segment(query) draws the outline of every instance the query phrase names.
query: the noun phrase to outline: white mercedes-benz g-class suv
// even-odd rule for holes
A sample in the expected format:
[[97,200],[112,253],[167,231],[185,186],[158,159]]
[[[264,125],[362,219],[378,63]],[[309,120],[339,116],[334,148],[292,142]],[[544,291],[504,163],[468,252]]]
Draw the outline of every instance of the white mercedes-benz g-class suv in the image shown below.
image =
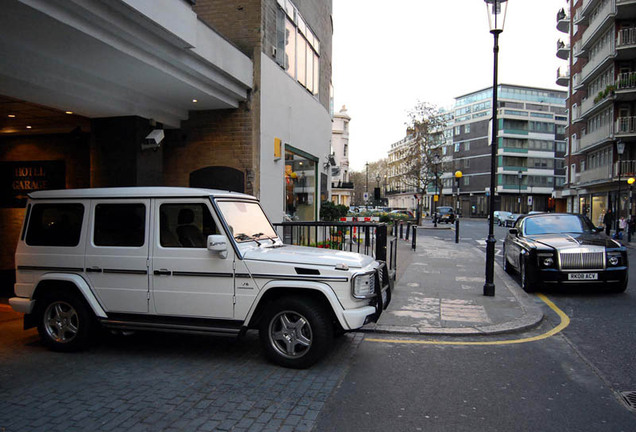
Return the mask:
[[156,330],[238,336],[250,329],[258,329],[264,352],[271,361],[286,367],[303,368],[313,364],[326,354],[335,334],[355,329],[377,320],[390,301],[392,282],[384,263],[360,254],[283,244],[255,197],[244,194],[205,189],[161,187],[132,187],[46,191],[30,193],[23,227],[16,251],[16,297],[9,299],[13,309],[24,314],[24,329],[37,326],[42,342],[53,350],[70,351],[86,348],[99,326],[118,330]]

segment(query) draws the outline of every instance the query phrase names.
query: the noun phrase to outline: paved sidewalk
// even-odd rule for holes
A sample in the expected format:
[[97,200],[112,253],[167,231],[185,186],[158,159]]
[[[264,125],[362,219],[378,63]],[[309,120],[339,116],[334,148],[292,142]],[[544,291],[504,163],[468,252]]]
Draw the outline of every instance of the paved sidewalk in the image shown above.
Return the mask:
[[[470,335],[503,333],[526,329],[539,324],[543,318],[543,312],[530,296],[521,289],[516,281],[503,271],[499,263],[495,262],[495,297],[483,296],[483,287],[485,280],[485,252],[472,245],[436,238],[434,232],[420,229],[417,241],[417,251],[411,251],[410,243],[399,239],[398,261],[407,267],[398,273],[399,277],[395,284],[391,303],[378,322],[364,327],[364,331],[415,334],[427,334]],[[496,260],[500,261],[501,257],[497,255]]]

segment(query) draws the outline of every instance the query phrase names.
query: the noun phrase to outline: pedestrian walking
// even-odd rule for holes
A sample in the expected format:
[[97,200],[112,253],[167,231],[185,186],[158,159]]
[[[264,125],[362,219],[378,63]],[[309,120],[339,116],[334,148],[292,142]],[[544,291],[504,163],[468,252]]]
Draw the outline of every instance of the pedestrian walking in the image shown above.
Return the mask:
[[605,232],[609,237],[611,228],[614,218],[611,208],[609,209],[608,209],[603,218],[603,222],[605,226]]
[[618,238],[621,239],[623,238],[625,230],[626,232],[628,225],[626,218],[621,216],[619,220],[619,231],[617,234]]

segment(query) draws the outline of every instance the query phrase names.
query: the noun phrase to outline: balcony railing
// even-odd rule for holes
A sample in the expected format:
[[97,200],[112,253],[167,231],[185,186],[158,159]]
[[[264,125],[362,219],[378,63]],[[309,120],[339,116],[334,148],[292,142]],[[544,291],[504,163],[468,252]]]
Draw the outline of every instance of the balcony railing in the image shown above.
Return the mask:
[[613,138],[614,128],[613,122],[608,124],[600,127],[596,130],[588,133],[581,137],[580,145],[581,151],[591,147],[607,142]]
[[605,45],[601,50],[592,57],[591,55],[588,62],[583,68],[581,74],[581,84],[591,79],[600,68],[614,57],[615,53],[615,44],[614,39],[611,39],[610,43]]
[[565,60],[567,60],[569,56],[570,49],[570,45],[566,43],[559,39],[557,42],[557,50],[556,54],[558,58]]
[[630,72],[626,73],[620,73],[616,81],[616,89],[619,90],[632,89],[636,89],[636,72]]
[[569,15],[566,13],[564,8],[562,8],[558,11],[557,15],[556,20],[557,18],[557,24],[556,28],[560,31],[566,33],[570,32],[569,31]]
[[[599,29],[607,27],[607,22],[609,15],[614,16],[616,11],[615,0],[609,0],[593,17],[590,21],[588,26],[583,35],[582,40],[583,46],[587,47],[588,43],[594,39]],[[588,13],[587,9],[585,12]],[[582,8],[586,8],[585,6]]]
[[614,163],[614,175],[617,179],[619,172],[619,162],[620,164],[620,174],[622,179],[627,179],[627,178],[636,176],[636,160],[622,160],[622,161]]
[[559,67],[557,70],[557,75],[556,84],[559,85],[563,86],[567,86],[569,81],[570,76],[570,72],[569,67]]
[[577,173],[577,181],[581,184],[587,184],[607,182],[611,180],[612,176],[612,166],[608,164],[597,168],[591,169],[587,169],[583,172]]
[[619,117],[616,121],[616,136],[623,135],[629,135],[636,134],[636,117],[631,116],[629,117]]

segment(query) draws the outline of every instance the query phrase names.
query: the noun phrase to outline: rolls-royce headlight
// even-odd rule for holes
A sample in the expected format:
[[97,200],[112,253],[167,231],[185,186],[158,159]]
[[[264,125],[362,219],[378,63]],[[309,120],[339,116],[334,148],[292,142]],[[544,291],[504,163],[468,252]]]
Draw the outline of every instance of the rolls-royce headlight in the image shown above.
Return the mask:
[[538,254],[538,258],[539,264],[542,268],[549,268],[554,267],[555,263],[554,256],[550,253],[545,253],[541,254]]
[[361,298],[359,299],[369,298],[375,295],[375,272],[368,273],[358,274],[353,277],[352,284],[352,293],[355,298]]
[[620,254],[608,254],[608,264],[612,266],[617,266],[621,264],[621,258]]

